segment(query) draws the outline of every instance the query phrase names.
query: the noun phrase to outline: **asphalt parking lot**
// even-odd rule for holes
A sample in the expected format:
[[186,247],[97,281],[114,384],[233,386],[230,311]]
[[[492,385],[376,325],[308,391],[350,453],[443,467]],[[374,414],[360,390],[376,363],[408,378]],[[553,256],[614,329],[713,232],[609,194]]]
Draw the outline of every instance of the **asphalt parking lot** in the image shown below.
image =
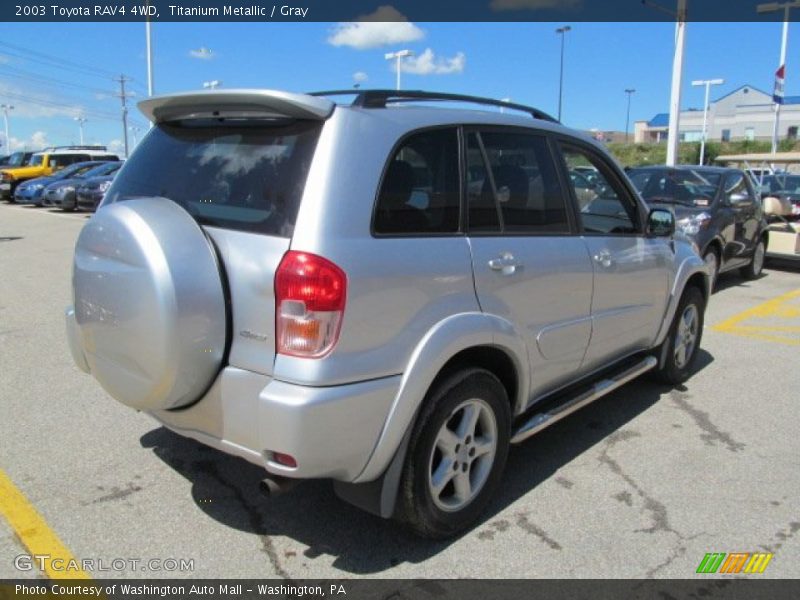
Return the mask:
[[[85,216],[0,203],[0,492],[0,578],[44,576],[38,568],[18,571],[14,558],[36,549],[103,564],[110,570],[84,572],[95,577],[288,577],[292,578],[415,577],[513,578],[710,577],[694,573],[707,552],[767,552],[775,554],[761,577],[800,577],[800,268],[770,265],[761,279],[749,283],[732,274],[723,276],[709,306],[698,370],[684,386],[673,390],[643,379],[628,385],[511,450],[503,488],[480,526],[453,542],[432,543],[416,539],[395,524],[367,515],[335,498],[329,482],[307,482],[280,498],[264,500],[256,490],[262,472],[256,467],[180,437],[107,397],[94,380],[74,367],[64,336],[63,308],[68,304],[72,248]],[[191,568],[174,571],[168,559],[191,561]]]

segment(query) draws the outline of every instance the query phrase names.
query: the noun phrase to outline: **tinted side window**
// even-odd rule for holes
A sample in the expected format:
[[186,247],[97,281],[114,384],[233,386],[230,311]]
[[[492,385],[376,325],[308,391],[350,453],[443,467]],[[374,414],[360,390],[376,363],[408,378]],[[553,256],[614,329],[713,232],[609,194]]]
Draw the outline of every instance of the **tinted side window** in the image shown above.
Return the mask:
[[[503,132],[484,132],[479,135],[484,148],[481,153],[477,138],[472,134],[468,140],[468,170],[473,176],[469,183],[470,217],[470,231],[500,231],[508,233],[565,233],[570,231],[565,201],[546,137],[537,135]],[[490,170],[482,166],[484,153]]]
[[418,133],[408,138],[395,153],[385,170],[378,198],[374,220],[374,230],[376,234],[391,234],[414,235],[453,233],[459,231],[459,207],[460,203],[458,149],[458,135],[456,129],[439,129]]
[[[578,147],[562,144],[562,150],[575,195],[581,208],[581,218],[584,230],[593,233],[638,233],[636,207],[622,186],[613,178],[607,165],[592,153]],[[572,176],[577,167],[593,167],[597,172],[590,188],[579,187]]]

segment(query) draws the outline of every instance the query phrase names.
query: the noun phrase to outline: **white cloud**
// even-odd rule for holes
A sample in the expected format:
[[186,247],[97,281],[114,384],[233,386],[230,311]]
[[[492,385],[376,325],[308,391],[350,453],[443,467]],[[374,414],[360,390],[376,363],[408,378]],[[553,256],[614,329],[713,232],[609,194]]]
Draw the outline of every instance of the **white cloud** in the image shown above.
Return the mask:
[[333,29],[327,41],[334,46],[348,46],[359,50],[368,49],[394,44],[398,44],[416,41],[422,39],[425,35],[424,31],[412,23],[408,21],[406,17],[390,5],[382,5],[372,14],[360,16],[357,22],[338,23]]
[[212,60],[215,56],[214,52],[210,49],[205,47],[201,47],[197,49],[192,49],[188,52],[190,57],[199,59],[204,60]]
[[491,0],[490,5],[490,9],[494,11],[521,10],[565,9],[579,8],[582,4],[584,0]]
[[401,71],[407,73],[421,75],[462,73],[465,67],[466,58],[464,52],[459,52],[451,58],[441,57],[436,57],[432,49],[428,48],[420,56],[404,58],[401,62]]
[[10,135],[10,143],[8,148],[2,147],[3,152],[13,152],[21,150],[38,150],[51,145],[47,138],[47,134],[42,131],[36,131],[27,139],[21,139]]
[[353,78],[354,82],[358,83],[362,83],[368,80],[368,74],[362,71],[358,71],[353,74]]
[[[124,142],[118,139],[114,139],[109,142],[106,146],[109,152],[121,155],[125,154],[124,153]],[[133,149],[132,148],[132,140],[129,140],[129,150]]]

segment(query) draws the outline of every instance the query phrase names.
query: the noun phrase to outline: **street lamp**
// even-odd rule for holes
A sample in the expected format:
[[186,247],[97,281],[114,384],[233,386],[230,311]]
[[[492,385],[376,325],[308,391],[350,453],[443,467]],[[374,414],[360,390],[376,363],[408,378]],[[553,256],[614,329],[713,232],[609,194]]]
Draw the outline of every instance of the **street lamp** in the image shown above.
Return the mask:
[[565,34],[571,30],[571,26],[564,26],[556,29],[556,33],[561,36],[560,68],[559,87],[558,115],[557,117],[558,121],[561,121],[562,113],[563,86],[564,64]]
[[401,60],[406,57],[414,56],[414,52],[408,49],[385,54],[385,60],[396,60],[396,89],[398,92],[401,88]]
[[80,136],[80,144],[83,145],[84,143],[84,130],[83,126],[87,121],[88,119],[82,116],[78,116],[73,119],[78,122],[79,126]]
[[630,115],[631,99],[632,95],[636,90],[632,88],[628,88],[623,91],[627,94],[627,107],[626,118],[625,137],[625,141],[627,145],[629,138],[629,127]]
[[133,138],[133,147],[135,148],[137,144],[137,133],[141,131],[141,128],[137,126],[130,126],[129,129],[131,131]]
[[705,86],[705,95],[703,117],[703,121],[701,143],[699,165],[704,165],[704,154],[707,135],[707,117],[709,106],[710,85],[719,85],[724,83],[724,79],[711,79],[709,80],[698,80],[692,81],[692,86],[696,87],[701,86]]
[[207,89],[215,89],[223,84],[222,83],[222,82],[218,80],[211,80],[213,81],[209,81],[203,82],[203,87]]
[[780,112],[780,107],[783,102],[783,88],[785,76],[785,65],[788,35],[788,28],[790,8],[800,8],[800,1],[793,1],[782,3],[774,2],[761,4],[756,7],[757,12],[761,14],[765,13],[776,12],[783,10],[784,14],[782,37],[780,56],[780,64],[776,74],[776,80],[773,94],[774,108],[775,114],[772,141],[772,153],[777,153]]
[[0,104],[0,110],[2,110],[4,115],[5,131],[5,138],[6,150],[10,151],[9,123],[8,116],[8,112],[16,107],[12,105],[4,104]]

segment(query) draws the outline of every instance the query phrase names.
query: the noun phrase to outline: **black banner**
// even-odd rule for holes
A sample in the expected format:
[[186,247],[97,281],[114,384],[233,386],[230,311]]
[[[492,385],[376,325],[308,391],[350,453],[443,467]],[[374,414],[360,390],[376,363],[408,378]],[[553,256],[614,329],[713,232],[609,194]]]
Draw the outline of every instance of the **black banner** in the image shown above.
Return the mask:
[[[750,0],[439,0],[433,2],[426,0],[54,0],[6,0],[0,4],[0,18],[6,22],[129,22],[150,20],[154,22],[300,22],[304,21],[333,22],[366,20],[379,21],[475,22],[578,22],[582,21],[613,22],[675,21],[681,9],[684,20],[713,22],[760,21],[776,21],[783,18],[783,10],[761,13],[757,12],[758,1]],[[800,19],[800,11],[790,11],[790,18]]]
[[363,600],[512,600],[527,599],[568,600],[672,599],[695,598],[709,599],[716,598],[751,600],[755,598],[767,598],[771,600],[796,599],[800,594],[800,580],[736,579],[699,576],[689,580],[363,580],[116,580],[0,580],[0,600],[87,599],[118,600],[177,600],[181,599],[230,600],[332,599]]

